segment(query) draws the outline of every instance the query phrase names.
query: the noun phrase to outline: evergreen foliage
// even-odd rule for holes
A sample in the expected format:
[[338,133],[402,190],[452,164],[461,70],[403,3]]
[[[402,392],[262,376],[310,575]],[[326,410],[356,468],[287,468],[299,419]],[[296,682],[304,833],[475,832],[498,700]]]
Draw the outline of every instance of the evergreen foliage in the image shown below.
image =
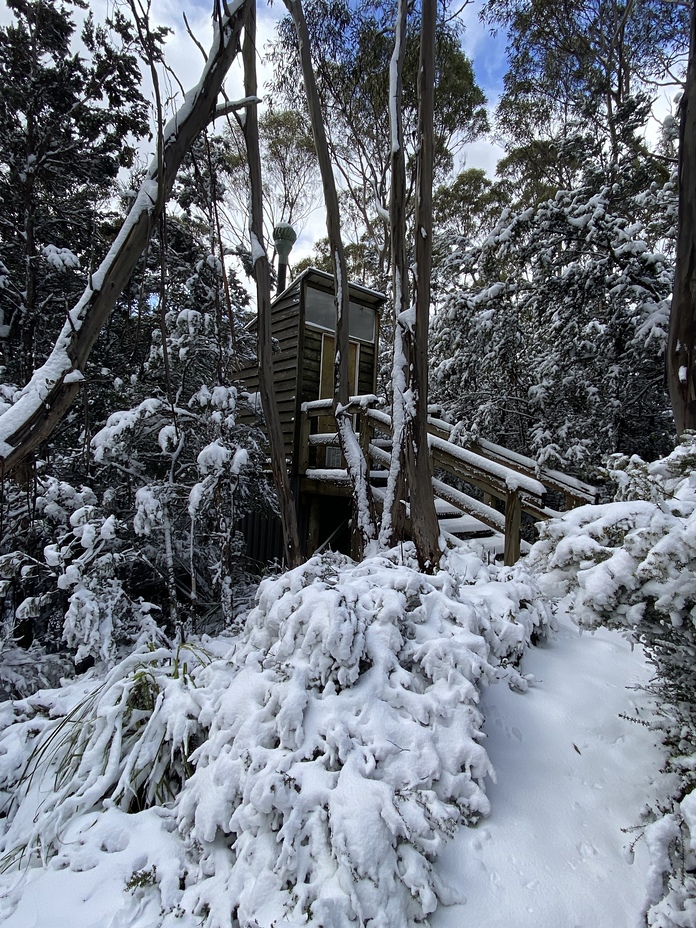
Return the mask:
[[45,358],[88,273],[108,243],[109,225],[104,222],[105,202],[112,192],[119,169],[133,163],[135,140],[148,131],[148,107],[140,91],[141,80],[131,26],[118,10],[104,26],[96,24],[91,15],[86,18],[80,35],[88,57],[74,50],[75,27],[70,8],[85,9],[85,3],[59,4],[53,0],[7,0],[14,20],[0,31],[0,253],[0,337],[8,379],[23,384]]
[[[174,203],[117,304],[85,370],[82,405],[73,407],[37,466],[3,482],[0,524],[0,593],[3,619],[0,682],[7,696],[24,695],[89,661],[113,664],[126,648],[205,624],[208,628],[231,623],[238,610],[234,591],[247,588],[248,577],[238,522],[251,507],[272,512],[274,494],[261,474],[265,456],[263,433],[237,422],[241,400],[234,385],[235,370],[250,348],[245,327],[248,295],[233,270],[222,267],[225,257],[219,207],[229,176],[218,139],[203,137],[191,152],[173,193]],[[119,169],[133,163],[132,133],[147,130],[147,108],[139,90],[141,80],[131,24],[118,12],[102,27],[87,16],[80,38],[89,55],[72,52],[75,28],[67,7],[52,3],[11,3],[15,22],[0,32],[6,93],[0,105],[10,107],[0,138],[0,195],[3,199],[0,250],[4,268],[2,301],[6,355],[1,399],[6,410],[20,396],[18,387],[44,355],[92,266],[97,263],[133,202],[131,187],[116,188]]]
[[508,68],[497,113],[497,127],[508,151],[497,172],[515,184],[518,202],[527,207],[550,197],[558,190],[571,189],[579,184],[586,164],[578,138],[590,140],[596,165],[613,181],[621,178],[621,163],[628,149],[633,158],[644,158],[648,152],[642,132],[661,81],[677,83],[688,46],[688,11],[684,5],[648,0],[626,3],[616,0],[574,0],[560,5],[550,0],[487,0],[483,15],[494,27],[503,26],[508,38]]
[[479,435],[536,457],[540,464],[583,472],[599,462],[604,455],[620,450],[653,458],[666,451],[673,435],[663,383],[663,351],[666,340],[672,268],[669,259],[656,248],[670,249],[677,215],[674,182],[635,192],[630,174],[626,182],[557,193],[553,199],[517,214],[505,211],[489,237],[478,247],[462,239],[448,260],[451,292],[432,324],[432,394],[461,425],[463,434]]

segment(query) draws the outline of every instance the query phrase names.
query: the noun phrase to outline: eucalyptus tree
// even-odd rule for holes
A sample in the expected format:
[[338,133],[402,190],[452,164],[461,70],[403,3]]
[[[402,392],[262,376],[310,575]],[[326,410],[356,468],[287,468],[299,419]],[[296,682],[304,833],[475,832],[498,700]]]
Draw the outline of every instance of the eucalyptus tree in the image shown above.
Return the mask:
[[527,203],[539,202],[559,189],[566,189],[586,182],[585,169],[588,164],[619,173],[627,157],[651,160],[657,171],[659,163],[644,146],[643,131],[663,82],[678,84],[688,49],[688,11],[685,4],[647,0],[574,0],[561,4],[548,0],[487,0],[483,15],[490,26],[504,28],[508,37],[508,70],[504,79],[504,89],[497,112],[497,128],[509,151],[499,170],[521,189],[520,201]]
[[696,429],[696,301],[694,297],[694,266],[696,254],[696,202],[694,198],[694,185],[696,181],[696,11],[692,2],[690,6],[690,37],[688,67],[684,92],[680,105],[681,113],[679,139],[679,220],[674,288],[670,317],[670,330],[667,357],[667,376],[678,437],[685,429]]
[[[349,199],[357,217],[355,242],[362,239],[379,254],[379,278],[370,282],[383,287],[390,263],[389,191],[391,180],[390,94],[389,85],[390,63],[395,40],[395,9],[393,4],[368,3],[351,4],[343,0],[312,0],[304,5],[312,60],[330,154],[342,190]],[[472,64],[461,48],[461,32],[454,19],[439,18],[436,31],[435,90],[433,133],[433,159],[436,184],[447,177],[462,146],[481,135],[488,127],[484,94],[474,79]],[[418,141],[418,92],[417,81],[420,41],[420,11],[409,5],[404,44],[402,112],[406,167],[406,201],[412,229],[416,184],[416,152]],[[285,105],[295,108],[304,106],[305,87],[296,79],[299,72],[298,46],[289,17],[280,22],[268,56],[273,67],[272,89]]]
[[[0,422],[4,506],[0,526],[3,536],[0,575],[26,597],[16,616],[27,618],[27,636],[43,631],[49,612],[54,644],[62,634],[80,656],[104,657],[119,636],[137,637],[155,614],[183,630],[183,601],[191,617],[219,609],[227,620],[233,615],[232,578],[240,566],[236,523],[255,495],[271,498],[259,472],[265,453],[260,435],[237,423],[238,398],[233,382],[233,352],[242,334],[239,319],[248,300],[245,290],[225,268],[219,249],[214,197],[222,181],[204,131],[217,109],[221,84],[236,53],[245,10],[241,3],[230,12],[215,4],[216,36],[201,79],[182,111],[163,129],[158,145],[161,154],[124,194],[120,216],[111,205],[103,220],[106,258],[82,269],[83,297],[71,296],[70,311],[52,351],[13,406],[3,401]],[[8,479],[60,422],[80,388],[86,411],[82,440],[95,457],[76,473],[90,488],[77,491],[64,479],[64,447],[39,465],[35,494],[28,507],[14,504],[30,494]],[[61,102],[61,67],[47,70],[45,100]],[[80,239],[79,218],[61,215],[67,237],[75,218]],[[88,386],[91,380],[99,380],[98,403]],[[78,160],[81,139],[75,136],[72,158]],[[2,400],[16,399],[5,383]],[[84,141],[87,157],[91,154],[89,133]],[[172,193],[177,205],[165,207]]]
[[185,104],[164,129],[158,144],[159,156],[150,165],[134,197],[128,217],[117,233],[108,252],[94,272],[90,272],[81,298],[72,305],[46,362],[35,370],[30,382],[11,411],[0,416],[0,454],[5,473],[22,464],[41,443],[50,436],[80,390],[91,351],[148,243],[154,228],[159,224],[167,197],[171,191],[181,164],[194,141],[214,117],[237,107],[236,103],[218,103],[218,98],[229,69],[236,56],[246,7],[240,2],[231,8],[216,1],[214,7],[215,30],[213,43],[198,84],[188,95]]
[[[262,111],[258,117],[260,154],[263,166],[262,188],[262,201],[265,238],[272,241],[272,230],[281,222],[287,222],[297,229],[302,227],[320,199],[319,173],[311,128],[303,111],[276,108],[271,105]],[[249,181],[248,158],[242,130],[237,126],[231,126],[224,138],[225,150],[223,168],[230,174],[225,208],[229,211],[228,233],[241,239],[248,222],[249,198]]]

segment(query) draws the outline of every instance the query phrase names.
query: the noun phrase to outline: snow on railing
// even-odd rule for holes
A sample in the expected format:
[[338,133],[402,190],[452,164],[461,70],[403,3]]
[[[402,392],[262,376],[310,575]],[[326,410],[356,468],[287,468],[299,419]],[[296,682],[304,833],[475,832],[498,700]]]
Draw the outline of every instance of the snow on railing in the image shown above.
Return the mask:
[[[555,514],[545,506],[547,487],[564,493],[568,508],[596,500],[596,489],[568,475],[538,467],[534,461],[493,443],[480,440],[467,449],[446,440],[453,430],[453,425],[435,415],[429,415],[429,445],[435,467],[483,491],[483,500],[479,500],[439,479],[433,478],[433,490],[437,497],[503,535],[505,539],[505,564],[512,564],[519,558],[521,547],[521,516],[524,511],[540,521]],[[311,433],[311,419],[332,414],[333,399],[323,399],[302,403],[299,458],[296,473],[313,482],[345,484],[346,471],[339,468],[309,468],[310,448],[339,447],[338,434],[334,432]],[[364,453],[381,467],[389,467],[391,455],[374,436],[375,430],[391,438],[391,416],[381,408],[387,404],[383,398],[369,394],[350,397],[346,410],[360,416],[359,440]],[[495,505],[496,500],[504,503],[504,515]]]

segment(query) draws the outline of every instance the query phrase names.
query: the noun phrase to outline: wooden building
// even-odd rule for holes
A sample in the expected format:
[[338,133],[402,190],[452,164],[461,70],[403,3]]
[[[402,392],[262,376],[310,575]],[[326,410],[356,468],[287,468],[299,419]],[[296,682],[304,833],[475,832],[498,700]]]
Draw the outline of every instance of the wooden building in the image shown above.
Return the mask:
[[[304,527],[310,501],[300,496],[299,473],[301,454],[301,407],[303,403],[333,397],[334,340],[336,315],[333,275],[311,267],[297,277],[272,303],[271,325],[274,342],[274,386],[283,432],[286,460],[296,496],[300,504],[300,527]],[[349,393],[354,396],[376,392],[380,310],[386,300],[383,294],[351,282],[349,286],[350,303]],[[261,561],[280,554],[282,548],[279,535],[272,531],[274,541],[269,540],[269,527],[258,525],[248,520],[245,530],[250,555]],[[249,394],[257,394],[259,389],[258,366],[254,363],[239,370],[238,377]],[[339,467],[340,459],[335,448],[319,446],[313,453],[322,458],[311,463],[321,467]],[[336,426],[331,416],[315,419],[313,426],[320,432],[335,432]],[[261,538],[265,539],[262,544],[255,544]]]

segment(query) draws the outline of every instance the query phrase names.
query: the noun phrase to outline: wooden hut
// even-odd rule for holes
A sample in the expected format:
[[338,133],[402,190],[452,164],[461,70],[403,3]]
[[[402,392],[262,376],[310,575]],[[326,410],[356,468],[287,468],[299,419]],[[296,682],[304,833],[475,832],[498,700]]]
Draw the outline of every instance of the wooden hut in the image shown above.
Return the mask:
[[[301,506],[300,526],[307,538],[311,500],[300,496],[299,469],[305,449],[301,449],[301,407],[303,403],[333,397],[334,346],[336,313],[333,275],[310,267],[299,275],[272,303],[271,325],[274,342],[274,387],[281,420],[286,459],[296,495]],[[385,301],[383,294],[352,282],[349,286],[350,304],[349,393],[353,395],[374,393],[376,389],[380,310]],[[273,531],[274,541],[268,540],[268,527],[256,526],[251,519],[245,529],[249,551],[260,561],[278,555],[281,547],[278,534]],[[253,363],[239,371],[238,377],[250,395],[259,392],[258,366]],[[315,450],[323,459],[312,462],[319,466],[341,466],[336,448],[322,447]],[[316,420],[314,427],[320,431],[336,431],[333,419],[327,416]],[[260,538],[266,539],[260,546],[255,543]]]

